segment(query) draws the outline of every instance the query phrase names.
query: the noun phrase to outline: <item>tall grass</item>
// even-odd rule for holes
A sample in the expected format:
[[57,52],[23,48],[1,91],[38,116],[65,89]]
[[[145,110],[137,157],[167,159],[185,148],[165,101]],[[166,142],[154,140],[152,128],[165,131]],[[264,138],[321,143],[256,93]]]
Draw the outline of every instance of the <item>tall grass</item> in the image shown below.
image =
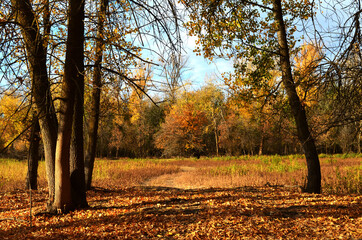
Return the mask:
[[122,160],[98,160],[95,162],[95,166],[93,175],[94,185],[106,187],[128,187],[132,186],[139,185],[151,178],[153,178],[161,175],[175,173],[180,171],[179,167],[175,165],[167,165],[168,160],[163,161],[159,159],[124,159]]
[[[167,159],[122,159],[116,160],[96,159],[93,175],[93,185],[103,187],[128,187],[140,185],[147,183],[167,186],[173,184],[178,187],[192,188],[227,187],[273,185],[281,185],[300,186],[304,184],[307,173],[305,158],[301,155],[280,156],[275,155],[271,156],[251,156],[229,157],[205,158],[198,159],[194,158],[186,159],[181,158]],[[361,172],[362,168],[361,161],[361,155],[320,155],[322,176],[322,188],[324,193],[353,193],[360,194],[362,182]],[[27,168],[27,162],[10,159],[0,159],[0,191],[10,191],[19,188],[24,188]],[[46,187],[46,182],[44,162],[39,163],[39,187]],[[158,178],[155,182],[148,180]]]
[[[27,173],[28,167],[28,161],[21,161],[14,159],[0,159],[0,191],[11,191],[15,189],[24,189],[26,184],[25,184]],[[38,173],[38,187],[45,187],[46,185],[45,169],[44,162],[41,161],[39,164]]]

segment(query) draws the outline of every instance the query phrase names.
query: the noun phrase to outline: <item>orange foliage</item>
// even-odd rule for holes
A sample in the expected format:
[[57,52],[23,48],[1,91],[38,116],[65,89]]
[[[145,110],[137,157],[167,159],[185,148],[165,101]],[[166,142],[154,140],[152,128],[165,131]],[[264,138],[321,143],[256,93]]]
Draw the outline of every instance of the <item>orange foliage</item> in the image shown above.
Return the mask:
[[200,110],[196,110],[193,103],[187,103],[180,106],[174,106],[166,117],[165,122],[161,127],[161,129],[156,138],[156,146],[161,149],[163,149],[165,155],[183,155],[188,152],[196,150],[201,151],[203,147],[202,137],[207,120],[205,113],[201,112]]

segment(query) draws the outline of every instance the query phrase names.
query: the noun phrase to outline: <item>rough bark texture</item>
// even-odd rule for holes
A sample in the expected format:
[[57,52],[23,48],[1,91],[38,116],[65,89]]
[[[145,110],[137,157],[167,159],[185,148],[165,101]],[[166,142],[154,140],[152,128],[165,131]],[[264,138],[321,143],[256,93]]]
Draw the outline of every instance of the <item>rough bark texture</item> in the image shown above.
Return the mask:
[[102,0],[100,4],[101,4],[100,9],[98,13],[98,26],[97,30],[96,53],[95,66],[93,76],[93,80],[92,85],[93,85],[91,105],[91,109],[89,121],[88,134],[88,138],[87,151],[85,161],[85,174],[86,188],[88,191],[91,187],[92,177],[96,152],[97,138],[98,127],[100,110],[100,99],[102,84],[102,75],[101,66],[103,55],[104,43],[103,39],[104,37],[103,24],[106,19],[106,11],[108,4],[108,0]]
[[27,57],[29,64],[29,69],[32,83],[31,85],[32,93],[39,117],[39,122],[44,148],[49,194],[49,204],[51,205],[54,199],[55,187],[54,170],[54,166],[57,131],[57,120],[51,96],[46,64],[46,52],[45,52],[43,39],[40,32],[29,0],[11,0],[12,5],[15,15],[16,20],[20,25],[27,53]]
[[70,174],[70,150],[74,112],[74,108],[76,99],[75,95],[79,92],[79,84],[84,78],[83,74],[84,62],[83,42],[84,36],[84,0],[70,0],[68,15],[68,34],[66,46],[66,57],[64,69],[64,73],[62,93],[63,98],[61,103],[61,107],[59,115],[59,126],[56,153],[55,166],[55,193],[54,208],[59,212],[67,212],[75,208],[75,204],[72,200]]
[[82,24],[78,26],[79,32],[79,37],[77,45],[77,59],[73,59],[75,64],[77,65],[78,73],[75,79],[75,101],[74,108],[73,129],[71,146],[70,165],[70,175],[72,190],[72,199],[73,205],[77,208],[82,208],[88,206],[86,199],[85,177],[84,168],[84,150],[83,127],[84,103],[84,33],[84,26],[83,22],[84,16],[84,4],[82,4],[76,17],[82,18],[82,20],[78,19]]
[[305,110],[297,94],[295,85],[292,74],[290,61],[289,50],[286,31],[282,13],[281,0],[273,0],[274,16],[276,22],[279,28],[277,34],[278,34],[278,38],[280,54],[280,61],[282,73],[282,81],[287,93],[290,106],[291,107],[296,124],[298,137],[302,145],[306,159],[308,172],[307,183],[304,189],[306,192],[315,193],[320,193],[321,189],[321,177],[320,164],[314,140],[310,133]]
[[28,171],[26,181],[26,188],[28,189],[37,190],[38,187],[37,182],[38,168],[38,164],[40,156],[39,154],[40,138],[40,128],[37,116],[34,116],[32,122],[31,133],[29,138],[29,142],[28,165]]
[[72,139],[71,143],[70,166],[70,175],[72,191],[72,200],[74,207],[79,208],[87,207],[85,182],[84,163],[84,153],[83,130],[83,124],[84,102],[84,83],[79,82],[76,89],[74,110],[73,127]]

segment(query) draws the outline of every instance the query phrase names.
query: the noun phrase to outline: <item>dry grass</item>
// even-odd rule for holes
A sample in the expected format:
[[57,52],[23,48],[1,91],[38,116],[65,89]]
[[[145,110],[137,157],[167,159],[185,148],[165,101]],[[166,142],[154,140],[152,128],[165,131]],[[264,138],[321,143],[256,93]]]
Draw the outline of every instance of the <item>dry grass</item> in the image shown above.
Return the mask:
[[[117,160],[97,159],[94,170],[93,181],[94,186],[107,188],[139,186],[140,185],[185,188],[201,188],[220,187],[225,188],[232,187],[272,185],[303,186],[306,175],[306,164],[302,156],[252,156],[188,159],[124,159]],[[321,155],[322,187],[325,193],[361,193],[361,186],[362,180],[361,173],[362,167],[361,163],[362,155],[353,156],[341,155],[330,156]],[[20,161],[3,158],[0,162],[0,191],[9,191],[24,188],[27,165],[26,161]],[[46,187],[44,164],[42,161],[39,167],[39,187]]]
[[93,185],[103,187],[111,187],[118,186],[127,187],[136,186],[140,185],[149,179],[157,177],[163,175],[168,174],[175,173],[179,171],[179,167],[175,165],[166,165],[164,161],[157,160],[147,159],[149,160],[142,159],[130,160],[126,159],[120,160],[109,160],[104,159],[96,161],[94,170],[93,179]]
[[[25,184],[27,172],[27,161],[21,161],[13,159],[0,159],[0,191],[11,191],[15,189],[25,189]],[[46,182],[45,167],[44,162],[40,162],[38,170],[38,188],[45,188],[47,184]]]

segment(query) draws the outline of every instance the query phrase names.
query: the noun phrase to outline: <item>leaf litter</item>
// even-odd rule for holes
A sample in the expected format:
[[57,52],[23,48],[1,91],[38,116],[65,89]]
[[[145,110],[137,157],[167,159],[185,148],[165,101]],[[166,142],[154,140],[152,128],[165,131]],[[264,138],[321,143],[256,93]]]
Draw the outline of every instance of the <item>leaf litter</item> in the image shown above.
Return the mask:
[[108,189],[102,188],[96,188],[88,192],[88,201],[91,208],[77,210],[65,215],[51,215],[42,213],[46,204],[47,196],[46,188],[33,192],[32,211],[38,214],[32,217],[30,227],[29,206],[29,192],[19,190],[10,192],[0,193],[0,239],[358,239],[362,239],[361,195],[354,194],[346,195],[311,194],[301,193],[298,188],[277,186],[195,189],[182,189],[162,187],[141,186],[137,187]]

